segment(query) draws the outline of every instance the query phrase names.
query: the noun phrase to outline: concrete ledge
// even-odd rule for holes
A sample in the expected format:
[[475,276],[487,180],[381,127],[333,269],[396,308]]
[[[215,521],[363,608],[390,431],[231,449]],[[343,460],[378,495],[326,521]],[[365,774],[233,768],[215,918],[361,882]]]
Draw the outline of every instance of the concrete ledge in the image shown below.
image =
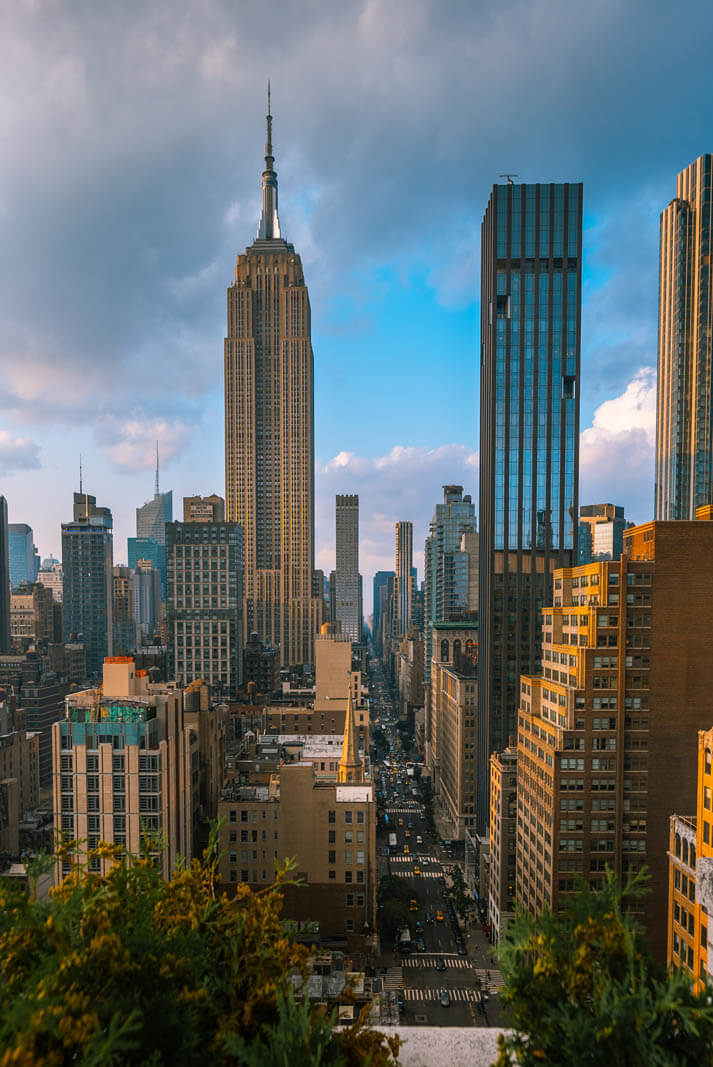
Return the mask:
[[402,1067],[435,1067],[440,1064],[446,1064],[450,1067],[491,1067],[497,1056],[497,1036],[504,1031],[498,1028],[409,1026],[404,1028],[377,1026],[378,1030],[388,1036],[398,1035],[403,1042],[399,1058]]

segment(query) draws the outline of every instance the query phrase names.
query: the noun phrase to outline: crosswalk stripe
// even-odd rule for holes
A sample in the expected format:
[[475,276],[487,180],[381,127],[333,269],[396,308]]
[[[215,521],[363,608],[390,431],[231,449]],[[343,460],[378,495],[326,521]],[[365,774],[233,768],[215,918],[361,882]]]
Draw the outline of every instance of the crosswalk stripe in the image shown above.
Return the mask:
[[[408,988],[404,990],[405,1000],[414,1001],[425,1001],[440,1000],[440,989],[420,989]],[[472,1002],[477,1003],[481,995],[480,991],[472,989],[449,988],[447,991],[451,1001]]]
[[398,877],[425,877],[436,878],[440,876],[437,871],[422,871],[420,876],[414,876],[412,871],[397,869],[391,872]]
[[[433,968],[437,967],[437,960],[419,957],[411,957],[403,960],[403,966],[410,967]],[[446,967],[461,969],[474,969],[473,963],[467,960],[459,959],[450,959],[446,958],[444,960]]]

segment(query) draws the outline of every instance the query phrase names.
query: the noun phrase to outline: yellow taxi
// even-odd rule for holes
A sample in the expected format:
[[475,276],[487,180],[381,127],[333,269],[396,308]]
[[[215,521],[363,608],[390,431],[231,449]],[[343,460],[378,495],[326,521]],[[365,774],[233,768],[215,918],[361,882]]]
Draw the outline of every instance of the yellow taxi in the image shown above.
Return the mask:
[[420,876],[421,874],[421,870],[420,866],[416,865],[414,868],[413,872],[415,876]]
[[409,912],[417,912],[419,909],[418,902],[414,899],[409,900]]
[[435,915],[436,919],[436,921],[441,922],[445,921],[444,920],[444,916],[441,910],[437,910]]
[[408,845],[405,845],[403,850],[403,854],[405,855],[409,855],[410,853],[410,851]]
[[410,839],[411,837],[411,831],[407,830],[405,832],[405,837],[406,839]]

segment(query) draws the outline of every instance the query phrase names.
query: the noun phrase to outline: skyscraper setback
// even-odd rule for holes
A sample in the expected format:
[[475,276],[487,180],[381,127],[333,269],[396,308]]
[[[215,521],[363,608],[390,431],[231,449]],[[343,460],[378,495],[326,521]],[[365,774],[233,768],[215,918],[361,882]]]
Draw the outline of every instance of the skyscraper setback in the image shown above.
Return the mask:
[[313,595],[314,540],[314,400],[310,305],[299,255],[281,236],[278,214],[277,180],[271,139],[272,123],[268,97],[267,138],[262,186],[262,212],[256,241],[237,257],[234,283],[227,289],[227,333],[224,352],[225,390],[227,520],[241,524],[245,537],[245,616],[247,633],[257,632],[263,641],[278,647],[282,665],[313,661],[314,636],[321,623],[322,599]]
[[693,519],[697,508],[713,502],[713,339],[711,328],[713,309],[713,280],[710,263],[711,241],[713,234],[713,203],[712,154],[700,157],[677,176],[677,195],[662,212],[660,228],[659,318],[655,514],[657,519]]
[[481,308],[479,622],[480,626],[478,764],[478,830],[487,831],[489,762],[491,752],[503,750],[515,728],[521,674],[539,671],[541,655],[540,611],[551,595],[553,569],[574,563],[578,509],[578,464],[581,304],[582,184],[495,185],[482,224]]

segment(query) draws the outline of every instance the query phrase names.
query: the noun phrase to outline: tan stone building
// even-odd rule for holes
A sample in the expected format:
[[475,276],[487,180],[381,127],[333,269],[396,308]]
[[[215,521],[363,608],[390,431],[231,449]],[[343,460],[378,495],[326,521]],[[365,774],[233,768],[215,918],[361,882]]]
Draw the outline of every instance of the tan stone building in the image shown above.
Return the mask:
[[256,241],[237,258],[234,283],[227,289],[227,328],[224,348],[227,518],[241,525],[245,536],[245,632],[257,632],[261,639],[279,650],[281,665],[313,663],[314,639],[322,620],[322,597],[313,595],[314,549],[314,379],[310,303],[299,254],[281,236],[278,214],[278,190],[271,139],[272,117],[268,114],[262,192],[262,214]]
[[19,825],[23,815],[37,807],[39,800],[39,779],[40,775],[39,734],[26,730],[24,709],[18,708],[14,695],[10,695],[0,701],[0,850],[17,856],[19,850]]
[[55,627],[55,602],[51,589],[39,583],[28,586],[21,586],[10,594],[10,633],[12,639],[27,639],[38,642],[49,642],[61,637],[61,627]]
[[255,748],[250,760],[238,765],[240,779],[226,789],[221,800],[221,879],[228,888],[242,881],[257,887],[271,883],[276,865],[293,856],[304,887],[289,887],[285,894],[285,917],[319,923],[319,942],[336,947],[344,946],[353,953],[371,948],[375,919],[376,865],[376,814],[374,792],[368,767],[357,752],[355,722],[350,708],[344,737],[279,737]]
[[702,564],[713,554],[713,508],[699,509],[698,521],[652,522],[624,531],[624,552],[619,562],[604,562],[555,571],[553,604],[543,612],[543,675],[522,677],[518,729],[517,901],[534,914],[546,905],[557,911],[582,875],[596,888],[609,865],[619,877],[646,864],[651,874],[651,890],[640,907],[654,953],[662,960],[666,956],[667,858],[670,813],[695,811],[697,730],[709,723],[713,685],[713,600],[711,583]]
[[514,914],[516,879],[517,772],[517,749],[515,745],[499,753],[490,754],[490,808],[488,906],[488,920],[491,930],[491,940],[497,943]]
[[[149,683],[145,671],[137,671],[131,657],[111,657],[104,662],[102,687],[73,693],[66,697],[64,719],[54,724],[52,731],[53,795],[56,833],[95,846],[100,840],[125,846],[130,853],[139,854],[143,841],[152,834],[160,834],[166,846],[155,854],[165,878],[174,868],[178,857],[191,858],[193,851],[193,831],[198,805],[198,775],[191,772],[198,763],[198,739],[184,720],[183,692],[174,686]],[[92,869],[101,870],[108,861],[92,859]],[[69,870],[58,865],[54,877],[59,878]]]
[[697,796],[695,815],[672,815],[670,822],[668,896],[668,929],[667,962],[669,966],[686,970],[694,979],[711,980],[713,976],[713,954],[709,953],[709,934],[710,916],[713,911],[713,728],[698,733]]
[[478,691],[477,664],[477,623],[433,623],[433,652],[426,721],[426,754],[434,790],[440,801],[441,813],[452,824],[452,837],[462,839],[466,828],[475,826],[476,758]]

